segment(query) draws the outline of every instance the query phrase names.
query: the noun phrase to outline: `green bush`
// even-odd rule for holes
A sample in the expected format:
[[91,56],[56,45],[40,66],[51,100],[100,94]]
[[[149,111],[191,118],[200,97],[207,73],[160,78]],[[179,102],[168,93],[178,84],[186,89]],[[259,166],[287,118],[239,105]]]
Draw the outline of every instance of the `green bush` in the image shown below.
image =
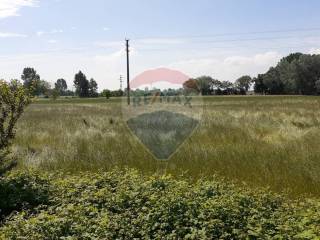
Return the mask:
[[23,85],[16,80],[12,80],[10,83],[0,80],[0,175],[14,167],[16,163],[13,161],[8,161],[7,156],[10,153],[9,148],[15,136],[15,127],[18,120],[21,116],[25,108],[30,102],[30,97],[27,90],[23,86]]
[[7,177],[0,177],[0,221],[11,213],[15,211],[19,211],[23,209],[30,209],[41,204],[48,203],[49,195],[49,188],[48,183],[45,178],[38,175],[31,175],[27,173],[21,173],[13,173]]
[[[49,194],[49,201],[31,210],[25,209],[7,218],[0,230],[0,236],[4,239],[147,239],[320,239],[320,204],[318,199],[290,200],[284,196],[277,195],[265,190],[251,190],[234,186],[217,179],[209,181],[203,180],[193,183],[184,180],[174,179],[169,176],[159,176],[146,177],[133,170],[115,170],[107,173],[85,173],[65,176],[57,173],[46,175],[34,173],[29,174],[17,173],[8,177],[12,180],[16,178],[18,182],[24,182],[23,178],[38,190],[40,195],[48,190]],[[44,184],[45,188],[39,187],[39,178]]]

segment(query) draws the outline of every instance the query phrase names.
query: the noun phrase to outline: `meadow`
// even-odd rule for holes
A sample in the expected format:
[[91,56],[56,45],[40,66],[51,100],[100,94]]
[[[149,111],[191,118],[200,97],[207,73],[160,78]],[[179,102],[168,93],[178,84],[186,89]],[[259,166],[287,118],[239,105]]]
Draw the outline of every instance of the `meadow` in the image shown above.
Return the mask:
[[29,106],[18,124],[17,135],[12,153],[19,159],[19,169],[30,168],[51,171],[55,170],[72,173],[87,171],[106,171],[116,167],[121,168],[128,167],[140,170],[145,174],[162,173],[171,174],[175,176],[183,175],[191,179],[197,179],[204,176],[209,178],[216,175],[229,180],[254,187],[268,187],[276,192],[285,191],[294,196],[304,195],[315,196],[320,196],[320,150],[319,146],[320,134],[320,98],[316,97],[290,96],[250,96],[244,97],[232,96],[228,97],[208,97],[202,99],[203,114],[198,127],[194,132],[167,162],[157,161],[132,135],[122,117],[121,104],[120,99],[79,99],[37,100]]

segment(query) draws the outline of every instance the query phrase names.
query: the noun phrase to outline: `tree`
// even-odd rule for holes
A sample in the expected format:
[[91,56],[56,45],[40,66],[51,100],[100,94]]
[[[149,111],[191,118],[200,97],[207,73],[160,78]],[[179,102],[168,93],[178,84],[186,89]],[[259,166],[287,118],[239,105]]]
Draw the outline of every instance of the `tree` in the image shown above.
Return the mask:
[[35,95],[40,96],[38,95],[43,95],[48,96],[51,90],[51,84],[48,82],[44,80],[40,80],[39,82],[38,80],[35,90]]
[[320,79],[316,81],[315,84],[316,89],[318,96],[320,93]]
[[314,55],[297,53],[293,53],[282,59],[275,67],[271,67],[265,74],[260,74],[258,78],[255,78],[255,86],[254,88],[256,92],[264,91],[265,93],[272,94],[300,94],[309,95],[318,94],[318,89],[317,82],[320,78],[320,55]]
[[212,93],[212,84],[213,80],[212,77],[208,76],[202,76],[195,79],[197,83],[199,89],[202,95],[211,95]]
[[120,89],[119,90],[111,91],[111,97],[120,97],[124,96],[124,91]]
[[109,99],[111,96],[111,91],[107,89],[105,89],[101,92],[100,96],[101,94],[101,97],[106,97],[106,99]]
[[[198,94],[200,91],[198,85],[197,80],[193,79],[190,79],[183,83],[184,94],[185,93],[186,95],[191,94]],[[176,94],[171,94],[171,89],[168,89],[165,93],[166,96],[174,95]]]
[[55,89],[51,89],[51,91],[49,93],[49,97],[50,97],[54,100],[56,100],[60,95],[60,91],[58,89],[54,88]]
[[26,106],[30,103],[30,99],[28,91],[16,80],[11,81],[9,84],[2,80],[0,82],[0,112],[1,110],[0,119],[0,175],[14,166],[16,162],[8,161],[7,157],[9,153],[9,148],[15,136],[15,127],[17,122],[24,110]]
[[92,97],[98,97],[98,95],[97,91],[98,87],[97,82],[92,78],[91,77],[89,84],[89,96]]
[[317,92],[315,84],[319,79],[320,77],[320,55],[302,55],[296,63],[296,84],[300,94],[310,95],[318,93]]
[[258,76],[257,77],[253,79],[254,85],[254,92],[256,93],[265,94],[266,92],[267,87],[264,85],[263,78],[263,74],[258,74]]
[[281,59],[280,62],[285,61],[290,62],[288,63],[292,63],[294,61],[299,60],[299,59],[303,54],[299,52],[295,53],[292,53],[288,55],[288,56]]
[[64,95],[66,92],[68,87],[67,86],[66,80],[65,80],[61,78],[62,79],[58,79],[55,84],[55,89],[58,90],[60,95]]
[[74,84],[75,85],[77,94],[81,97],[89,97],[89,82],[84,74],[80,71],[75,75]]
[[32,95],[37,95],[38,91],[38,87],[40,83],[40,77],[39,75],[34,68],[27,67],[23,69],[23,74],[22,72],[21,79],[22,79],[24,83],[23,84],[25,88],[29,89]]
[[243,89],[247,92],[251,86],[252,82],[252,78],[250,76],[246,75],[244,76],[243,76],[237,79],[235,83],[236,87],[240,89],[240,90]]

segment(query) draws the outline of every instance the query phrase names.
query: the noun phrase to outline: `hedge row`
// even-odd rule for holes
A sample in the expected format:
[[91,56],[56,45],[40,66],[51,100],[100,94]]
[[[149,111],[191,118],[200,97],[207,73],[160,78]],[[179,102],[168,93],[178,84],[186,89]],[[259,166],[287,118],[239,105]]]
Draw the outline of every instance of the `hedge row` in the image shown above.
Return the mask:
[[0,227],[0,239],[7,239],[118,239],[320,239],[320,201],[316,199],[292,200],[265,190],[253,190],[237,187],[219,180],[201,180],[195,183],[191,183],[185,180],[179,180],[166,176],[144,176],[134,170],[115,170],[107,173],[87,173],[65,176],[58,173],[14,172],[4,178],[0,179],[0,192],[1,196],[0,205],[2,220]]

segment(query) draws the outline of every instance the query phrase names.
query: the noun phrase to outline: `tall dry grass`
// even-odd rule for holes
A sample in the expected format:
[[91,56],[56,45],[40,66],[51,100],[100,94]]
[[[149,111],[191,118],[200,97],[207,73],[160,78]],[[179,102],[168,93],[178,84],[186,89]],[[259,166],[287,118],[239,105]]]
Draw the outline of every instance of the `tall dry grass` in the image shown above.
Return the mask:
[[252,186],[268,186],[272,189],[278,191],[288,190],[294,194],[310,194],[320,197],[320,97],[307,97],[287,96],[263,97],[249,96],[247,97],[209,97],[203,99],[202,106],[204,110],[200,124],[194,133],[179,149],[167,163],[157,162],[150,154],[131,134],[122,118],[121,107],[121,102],[115,99],[108,101],[104,99],[87,100],[71,99],[60,100],[53,102],[45,100],[36,102],[29,107],[19,123],[16,140],[14,146],[14,153],[20,160],[20,168],[31,167],[47,170],[60,170],[68,172],[91,171],[108,169],[127,166],[137,168],[147,173],[165,169],[167,173],[178,174],[183,173],[188,176],[196,178],[201,175],[210,176],[217,174],[236,181],[243,181]]

